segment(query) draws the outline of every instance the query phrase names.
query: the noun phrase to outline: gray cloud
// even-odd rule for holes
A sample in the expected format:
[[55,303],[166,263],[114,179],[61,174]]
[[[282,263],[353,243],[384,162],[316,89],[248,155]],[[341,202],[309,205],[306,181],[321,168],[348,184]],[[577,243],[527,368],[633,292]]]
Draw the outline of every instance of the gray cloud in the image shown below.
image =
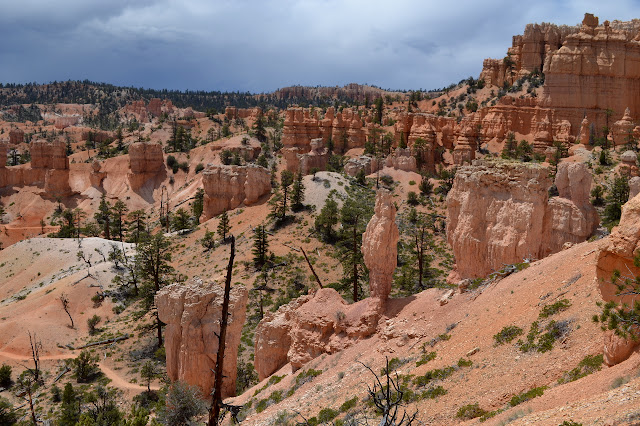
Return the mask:
[[387,88],[437,88],[480,73],[483,57],[502,57],[511,43],[511,36],[522,32],[527,22],[550,22],[573,25],[580,22],[585,11],[593,12],[603,20],[640,18],[640,3],[626,0],[602,6],[600,1],[561,1],[541,0],[527,4],[493,0],[444,2],[429,0],[398,0],[394,3],[377,0],[237,0],[112,0],[108,2],[24,0],[3,6],[0,18],[0,82],[17,82],[86,79],[124,85],[182,89],[271,91],[292,84],[317,85],[341,85],[351,82],[368,83]]

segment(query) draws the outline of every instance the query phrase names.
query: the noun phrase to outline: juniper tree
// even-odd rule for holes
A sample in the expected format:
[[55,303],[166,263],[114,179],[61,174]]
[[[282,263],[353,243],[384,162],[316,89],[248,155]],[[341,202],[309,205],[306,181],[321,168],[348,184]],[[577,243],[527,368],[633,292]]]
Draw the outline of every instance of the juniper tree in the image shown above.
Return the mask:
[[204,206],[204,188],[199,188],[196,192],[193,203],[191,205],[191,209],[197,225],[200,221],[200,216],[202,215]]

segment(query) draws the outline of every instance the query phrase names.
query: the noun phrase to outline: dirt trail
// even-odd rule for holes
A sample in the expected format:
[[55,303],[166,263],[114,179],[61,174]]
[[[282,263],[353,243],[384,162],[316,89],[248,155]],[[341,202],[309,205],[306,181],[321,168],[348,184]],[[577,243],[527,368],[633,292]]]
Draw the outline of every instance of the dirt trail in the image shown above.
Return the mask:
[[[146,391],[146,386],[142,386],[129,382],[115,371],[109,367],[103,362],[99,362],[98,366],[105,376],[111,380],[110,385],[120,389],[124,389],[140,391]],[[0,358],[8,359],[16,361],[22,361],[27,362],[31,361],[31,357],[20,354],[9,352],[0,351]],[[53,360],[58,360],[71,359],[77,356],[73,351],[68,353],[45,356],[40,356],[40,361]],[[155,385],[151,385],[151,390],[159,390],[161,386]]]

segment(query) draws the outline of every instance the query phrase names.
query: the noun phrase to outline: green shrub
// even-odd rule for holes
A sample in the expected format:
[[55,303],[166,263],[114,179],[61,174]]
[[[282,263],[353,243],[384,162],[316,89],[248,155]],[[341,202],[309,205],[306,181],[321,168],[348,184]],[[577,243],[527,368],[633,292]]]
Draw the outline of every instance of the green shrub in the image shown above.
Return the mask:
[[415,386],[421,387],[425,386],[434,380],[443,380],[450,376],[457,368],[449,366],[442,369],[436,369],[428,371],[425,375],[417,377],[412,381]]
[[556,340],[568,333],[569,322],[565,321],[557,322],[552,320],[545,328],[545,332],[541,334],[538,321],[534,321],[528,334],[526,342],[519,340],[517,344],[519,348],[522,352],[536,351],[543,353],[552,350]]
[[340,413],[336,410],[329,408],[323,408],[319,413],[317,417],[320,423],[329,422],[336,418]]
[[559,385],[560,384],[571,382],[579,379],[600,370],[602,368],[603,358],[603,354],[597,355],[588,355],[582,360],[580,362],[577,367],[565,373],[558,381]]
[[436,386],[438,387],[433,387],[421,393],[421,398],[426,399],[435,399],[439,396],[441,396],[447,394],[447,390],[441,386]]
[[358,401],[358,397],[356,396],[346,401],[340,406],[339,410],[342,412],[346,412],[355,407]]
[[87,323],[88,329],[90,335],[94,335],[96,333],[97,329],[96,327],[101,320],[101,317],[97,315],[93,315],[91,318],[87,319]]
[[172,155],[169,155],[166,160],[166,163],[169,168],[173,168],[174,166],[177,162],[176,158]]
[[547,386],[540,386],[542,387],[537,387],[530,390],[521,394],[513,396],[508,404],[513,407],[537,397],[542,396],[544,392],[547,388]]
[[415,206],[419,204],[419,200],[417,195],[414,191],[410,191],[407,195],[407,203],[410,205]]
[[189,167],[188,162],[180,162],[178,166],[180,169],[186,173],[188,173],[189,169]]
[[100,374],[100,370],[97,364],[98,356],[92,356],[88,351],[82,351],[78,356],[78,357],[72,360],[73,368],[78,383],[87,383],[92,381]]
[[461,407],[456,413],[456,417],[466,420],[468,420],[483,416],[488,412],[480,408],[478,403],[473,404],[468,404]]
[[203,169],[204,171],[204,165],[202,163],[198,163],[195,169],[195,173],[197,174],[201,172]]
[[462,358],[460,358],[457,363],[458,367],[471,367],[473,364],[474,363],[470,360]]
[[582,426],[582,423],[578,423],[571,420],[567,420],[569,421],[563,421],[563,423],[558,426]]
[[381,177],[380,175],[380,180],[384,185],[389,186],[393,185],[394,181],[392,177],[388,175],[382,175]]
[[494,339],[497,345],[501,345],[507,343],[509,343],[517,337],[523,334],[523,330],[517,326],[511,325],[510,326],[506,326],[499,332],[493,336]]
[[539,315],[540,318],[546,318],[552,315],[554,315],[567,309],[572,305],[568,299],[563,299],[550,305],[547,305],[543,307]]
[[431,351],[433,352],[423,353],[423,354],[420,360],[417,361],[416,365],[417,367],[423,365],[436,358],[437,355],[435,351]]

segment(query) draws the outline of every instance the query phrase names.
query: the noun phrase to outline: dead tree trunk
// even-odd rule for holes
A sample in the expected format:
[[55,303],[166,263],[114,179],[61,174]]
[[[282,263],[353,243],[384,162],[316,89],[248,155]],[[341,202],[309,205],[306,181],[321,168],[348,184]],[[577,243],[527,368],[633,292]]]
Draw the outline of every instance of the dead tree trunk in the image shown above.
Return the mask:
[[220,413],[222,401],[222,397],[221,393],[222,389],[223,369],[224,354],[229,311],[230,288],[232,276],[233,265],[235,253],[235,237],[232,235],[230,239],[231,241],[230,257],[227,269],[222,310],[220,324],[220,330],[216,363],[214,388],[211,409],[210,407],[208,426],[218,426],[220,419]]
[[317,282],[317,283],[322,290],[323,286],[310,261],[306,253],[302,247],[300,245],[300,250],[301,250],[307,263]]
[[63,293],[62,293],[59,298],[62,304],[63,308],[69,317],[71,322],[71,328],[74,329],[74,322],[68,308],[69,306],[69,301],[65,294]]

